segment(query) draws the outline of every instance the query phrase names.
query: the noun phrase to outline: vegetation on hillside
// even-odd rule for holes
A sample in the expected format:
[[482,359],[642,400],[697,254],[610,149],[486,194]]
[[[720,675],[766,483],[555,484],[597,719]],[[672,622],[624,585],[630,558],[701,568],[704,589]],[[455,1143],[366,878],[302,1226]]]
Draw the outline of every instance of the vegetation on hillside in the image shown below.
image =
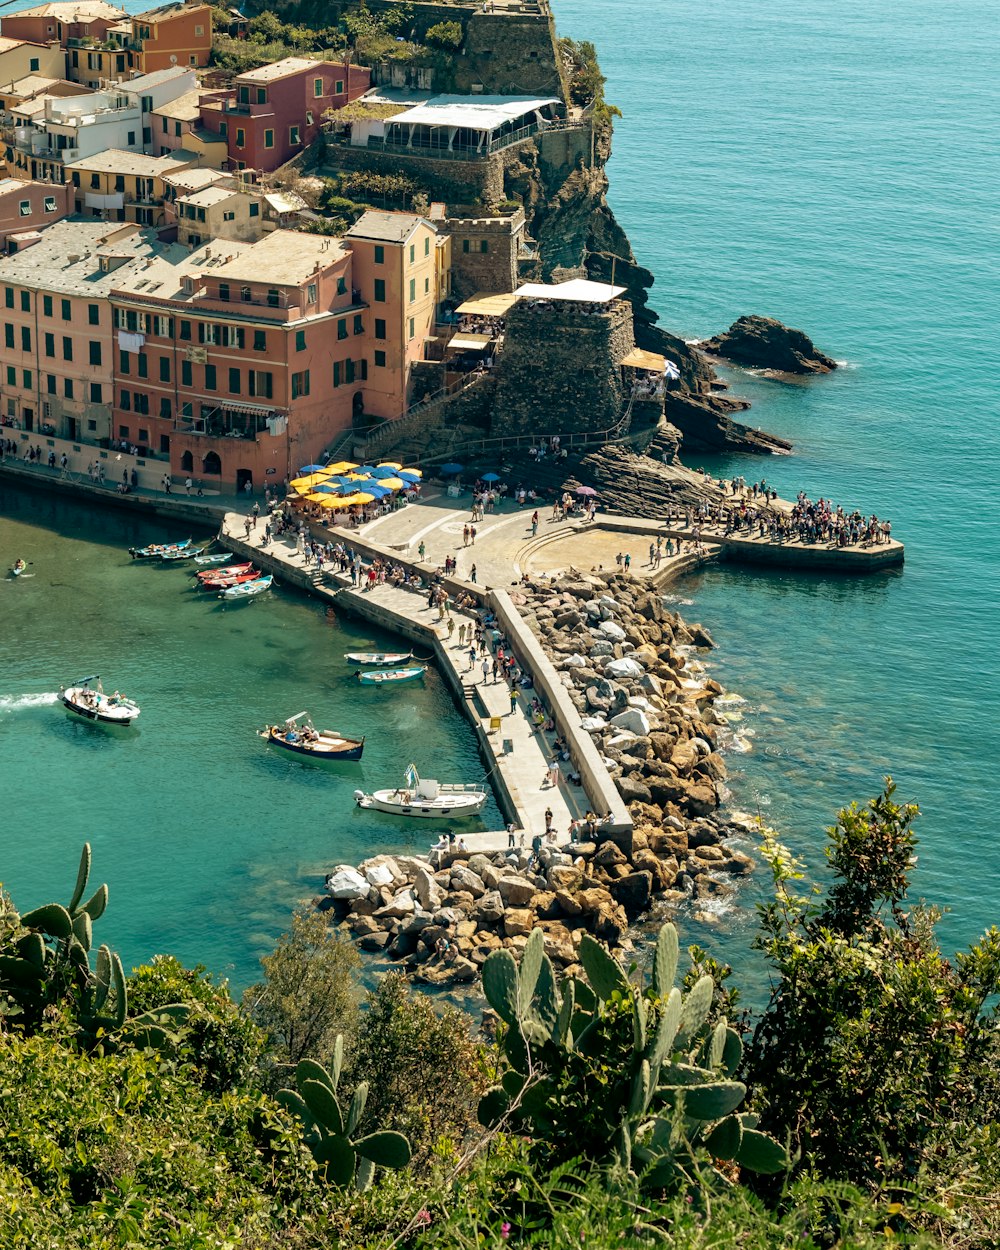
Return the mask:
[[8,1250],[83,1250],[251,1247],[258,1250],[425,1246],[456,1250],[486,1245],[744,1247],[994,1246],[1000,1242],[997,995],[1000,990],[1000,935],[994,930],[955,960],[945,960],[935,939],[933,910],[908,904],[916,809],[896,802],[891,782],[868,806],[848,808],[830,833],[826,892],[802,885],[801,870],[770,833],[763,848],[774,875],[774,901],[761,909],[759,945],[773,969],[773,994],[751,1029],[733,1021],[731,979],[701,951],[685,959],[670,925],[658,937],[649,980],[619,966],[597,941],[581,939],[579,977],[558,978],[536,930],[519,957],[497,950],[484,965],[484,988],[496,1019],[495,1036],[478,1034],[471,1017],[413,993],[401,976],[389,975],[362,996],[353,948],[317,914],[297,914],[241,1006],[204,971],[163,955],[125,977],[120,959],[93,937],[109,899],[106,886],[90,891],[87,847],[70,900],[22,914],[0,893],[0,1243]]

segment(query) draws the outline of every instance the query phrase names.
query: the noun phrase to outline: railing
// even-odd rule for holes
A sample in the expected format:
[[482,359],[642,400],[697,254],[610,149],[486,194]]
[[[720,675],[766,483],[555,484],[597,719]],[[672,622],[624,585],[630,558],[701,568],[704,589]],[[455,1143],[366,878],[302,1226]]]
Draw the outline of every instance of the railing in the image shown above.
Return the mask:
[[508,148],[531,137],[539,131],[538,124],[532,123],[515,131],[492,140],[480,147],[473,149],[452,149],[435,146],[420,140],[405,143],[375,136],[368,137],[368,150],[382,151],[389,154],[442,160],[471,161],[482,160],[494,153]]
[[409,407],[403,416],[385,421],[367,431],[355,434],[355,442],[364,442],[366,458],[397,437],[417,427],[420,418],[434,405],[444,399],[461,394],[484,380],[489,374],[472,374],[456,386],[442,388],[425,397],[417,403]]

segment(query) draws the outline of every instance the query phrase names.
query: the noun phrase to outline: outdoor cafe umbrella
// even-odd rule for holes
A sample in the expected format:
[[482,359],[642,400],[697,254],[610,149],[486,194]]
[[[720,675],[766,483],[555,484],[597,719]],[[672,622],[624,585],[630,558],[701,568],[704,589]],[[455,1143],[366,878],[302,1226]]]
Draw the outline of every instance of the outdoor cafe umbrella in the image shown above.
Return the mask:
[[346,480],[336,484],[336,490],[339,495],[344,496],[352,495],[358,491],[359,487],[358,481],[350,480]]
[[464,466],[458,463],[451,462],[445,464],[440,467],[440,473],[447,476],[460,474],[463,470]]
[[409,469],[400,469],[396,475],[408,485],[421,482],[421,474],[417,471]]
[[387,465],[380,465],[373,469],[371,476],[376,480],[387,478],[395,477],[398,471],[402,467],[399,465]]
[[336,509],[347,508],[359,503],[366,502],[368,499],[360,494],[354,494],[346,497],[324,496],[320,506],[327,508]]
[[337,484],[325,481],[318,484],[313,487],[313,494],[337,494]]
[[379,469],[385,469],[400,470],[403,466],[397,462],[380,462],[378,466],[375,466]]
[[356,476],[363,477],[371,477],[375,471],[375,467],[371,465],[356,466],[352,471]]
[[599,492],[593,488],[588,486],[581,486],[574,492],[578,495],[592,497],[597,496]]
[[[401,479],[397,477],[388,477],[376,482],[375,486],[385,491],[385,493],[391,493],[398,490],[405,489],[406,483]],[[366,490],[371,490],[373,487],[365,487]]]
[[375,496],[370,493],[363,491],[352,497],[353,501],[359,504],[366,504],[374,501]]
[[300,468],[299,473],[304,476],[310,474],[325,471],[326,466],[318,464],[312,464]]
[[485,482],[495,482],[500,480],[500,475],[494,472],[490,472],[481,475],[481,480]]
[[299,493],[304,493],[310,490],[316,485],[327,480],[325,474],[318,475],[314,474],[298,478],[291,481],[290,486]]
[[375,481],[370,481],[365,483],[360,484],[360,488],[365,493],[372,495],[376,500],[381,499],[392,494],[392,488],[386,483]]
[[353,462],[348,462],[343,461],[332,463],[326,466],[326,471],[335,474],[341,474],[356,469],[357,465]]

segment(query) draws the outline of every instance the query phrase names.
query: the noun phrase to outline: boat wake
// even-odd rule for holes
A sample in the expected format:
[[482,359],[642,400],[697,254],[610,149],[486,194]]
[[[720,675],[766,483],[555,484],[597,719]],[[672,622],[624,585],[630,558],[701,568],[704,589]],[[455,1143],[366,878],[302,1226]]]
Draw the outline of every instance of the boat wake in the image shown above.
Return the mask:
[[31,708],[55,704],[59,699],[58,692],[44,692],[18,695],[0,695],[0,713],[6,713]]

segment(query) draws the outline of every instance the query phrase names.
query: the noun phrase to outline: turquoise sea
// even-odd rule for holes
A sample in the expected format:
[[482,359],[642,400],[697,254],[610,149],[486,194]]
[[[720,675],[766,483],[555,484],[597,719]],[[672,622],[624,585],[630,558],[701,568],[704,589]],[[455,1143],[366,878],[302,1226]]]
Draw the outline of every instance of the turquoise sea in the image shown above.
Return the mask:
[[[962,945],[996,919],[1000,856],[996,817],[1000,732],[1000,678],[996,656],[1000,580],[990,507],[1000,475],[1000,426],[992,357],[1000,299],[1000,160],[995,142],[1000,90],[992,49],[1000,44],[1000,8],[991,0],[960,0],[946,10],[925,0],[729,2],[712,8],[685,0],[554,0],[561,33],[596,42],[612,100],[619,105],[610,199],[640,261],[658,275],[652,299],[666,327],[693,339],[723,328],[742,312],[768,313],[805,330],[845,367],[828,377],[788,385],[733,371],[733,390],[753,400],[752,421],[794,440],[793,457],[705,460],[714,473],[767,479],[787,496],[801,489],[890,517],[908,552],[904,571],[858,581],[718,568],[675,587],[684,614],[705,621],[717,639],[711,673],[747,702],[734,707],[753,752],[729,757],[734,807],[760,811],[816,869],[822,866],[823,830],[842,804],[874,794],[887,771],[923,810],[916,892],[953,909],[942,924],[946,942]],[[322,868],[391,839],[346,805],[354,780],[322,778],[261,751],[245,727],[305,707],[372,734],[363,769],[368,781],[399,770],[413,741],[440,774],[480,771],[465,728],[436,680],[405,705],[361,706],[338,661],[360,632],[290,593],[228,614],[185,600],[181,570],[131,568],[120,549],[141,536],[132,524],[2,492],[0,554],[39,560],[36,580],[0,584],[0,738],[6,811],[0,826],[0,875],[25,907],[71,888],[77,845],[86,836],[95,843],[95,874],[113,885],[103,934],[133,963],[164,947],[248,982],[296,898],[312,894]],[[96,666],[148,703],[133,743],[96,737],[53,707],[22,702]],[[762,875],[714,930],[687,933],[738,962],[745,956]]]
[[[651,300],[666,326],[687,338],[705,337],[746,312],[769,314],[806,331],[845,367],[824,378],[788,385],[733,371],[732,390],[752,400],[751,422],[792,439],[796,454],[786,458],[726,457],[704,462],[714,474],[765,477],[788,498],[800,489],[889,517],[907,548],[905,570],[860,581],[722,569],[692,577],[676,588],[686,613],[707,623],[719,645],[711,660],[712,675],[745,698],[742,726],[754,734],[752,754],[730,757],[735,805],[760,810],[813,865],[821,866],[822,832],[842,805],[875,793],[885,772],[922,808],[916,892],[953,909],[941,928],[946,941],[962,945],[1000,917],[1000,837],[996,826],[1000,753],[1000,571],[991,511],[1000,475],[995,329],[1000,310],[1000,168],[995,119],[1000,113],[1000,79],[991,50],[1000,45],[1000,9],[993,0],[960,0],[946,10],[929,1],[846,0],[834,6],[814,0],[733,0],[712,7],[686,0],[608,5],[598,0],[557,0],[562,33],[596,42],[610,99],[625,114],[616,126],[610,200],[641,262],[658,276]],[[737,955],[751,920],[744,914],[723,944]]]

